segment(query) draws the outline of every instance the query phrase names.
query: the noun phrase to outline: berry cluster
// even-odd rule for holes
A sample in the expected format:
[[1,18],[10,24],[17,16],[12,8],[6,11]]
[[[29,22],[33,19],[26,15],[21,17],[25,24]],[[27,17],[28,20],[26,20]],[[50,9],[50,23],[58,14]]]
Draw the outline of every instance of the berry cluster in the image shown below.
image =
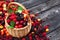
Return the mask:
[[48,25],[47,25],[44,27],[41,25],[42,21],[43,20],[37,19],[36,18],[34,15],[30,15],[30,17],[32,20],[32,27],[30,33],[26,36],[22,38],[17,38],[13,37],[12,40],[49,40],[46,35],[46,32],[48,31],[47,28],[48,30]]
[[0,29],[0,40],[12,40],[12,38],[9,34],[5,28],[4,27],[1,31]]
[[[48,31],[48,25],[44,27],[41,25],[43,22],[41,19],[37,19],[35,16],[36,15],[30,14],[30,17],[32,21],[32,27],[30,33],[26,36],[22,38],[16,38],[9,35],[9,34],[5,28],[3,30],[0,31],[1,34],[0,34],[0,38],[1,40],[50,40],[47,38],[46,33]],[[18,13],[13,15],[21,15]],[[11,20],[10,17],[8,19],[10,19],[10,21],[8,21],[10,23]],[[20,21],[21,19],[17,20]],[[14,21],[15,23],[16,21]],[[12,14],[10,15],[11,16]],[[12,20],[14,20],[12,19]],[[22,14],[21,14],[22,15]]]
[[[5,21],[4,23],[5,18],[5,14],[7,11],[7,7],[9,3],[7,0],[0,0],[0,30],[3,29],[4,25],[5,27]],[[13,0],[11,0],[11,1],[12,1]],[[6,3],[6,1],[7,1],[7,2]]]
[[[1,28],[0,33],[0,40],[49,40],[46,35],[46,31],[47,33],[49,31],[48,26],[48,25],[43,27],[42,25],[43,21],[41,19],[37,19],[34,14],[30,14],[30,17],[32,21],[32,27],[30,33],[26,36],[22,38],[17,38],[10,36],[5,27],[4,28],[5,24],[4,20],[5,18],[5,13],[7,12],[6,9],[7,11],[6,7],[8,4],[8,2],[6,2],[2,1],[2,3],[0,0],[0,30]],[[18,12],[22,12],[22,9],[24,14],[26,12],[20,7],[18,7],[17,13],[13,13],[10,15],[9,16],[7,20],[7,21],[10,26],[10,28],[15,28],[13,27],[17,28],[21,28],[26,26],[28,21],[27,22],[27,18],[25,21],[24,16],[22,13],[18,13]],[[15,10],[17,9],[15,8],[12,9]],[[8,10],[11,12],[12,10]],[[7,1],[8,1],[9,0],[7,0]],[[11,1],[12,1],[13,0],[11,0]],[[6,6],[6,4],[7,4],[7,5]]]
[[28,19],[24,19],[24,14],[20,13],[13,13],[10,15],[9,16],[7,20],[7,21],[10,26],[8,27],[15,28],[13,27],[17,28],[21,28],[26,26],[28,21]]

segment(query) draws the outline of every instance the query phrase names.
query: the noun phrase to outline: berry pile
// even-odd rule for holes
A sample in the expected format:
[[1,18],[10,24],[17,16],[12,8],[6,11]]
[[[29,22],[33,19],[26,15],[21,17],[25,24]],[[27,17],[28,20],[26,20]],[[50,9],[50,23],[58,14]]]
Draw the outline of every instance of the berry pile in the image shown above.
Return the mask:
[[6,28],[2,28],[4,29],[0,30],[0,40],[12,40],[12,38],[7,31]]
[[9,28],[21,28],[26,26],[28,21],[28,19],[24,19],[24,14],[20,13],[13,13],[11,14],[10,14],[7,20],[8,24],[10,25]]
[[[50,30],[48,29],[48,25],[45,26],[43,27],[42,24],[44,22],[41,19],[37,19],[34,14],[30,14],[30,17],[32,21],[32,27],[30,33],[28,35],[22,38],[16,38],[11,36],[11,35],[10,36],[5,27],[5,22],[4,22],[4,19],[5,19],[5,14],[7,11],[6,11],[6,7],[7,5],[5,5],[9,3],[8,0],[7,0],[7,2],[2,2],[0,1],[0,28],[1,30],[0,30],[0,40],[50,40],[47,38],[47,36],[46,36],[46,32],[48,32]],[[14,14],[13,12],[8,18],[7,21],[10,26],[10,28],[14,28],[15,27],[15,28],[21,28],[27,25],[27,22],[29,22],[27,20],[24,20],[24,15],[22,13],[18,13],[18,12],[22,12],[22,9],[24,14],[24,10],[21,7],[18,7],[17,13]],[[13,10],[16,10],[14,7]],[[13,0],[11,0],[12,2]],[[11,10],[9,10],[11,12]],[[3,0],[4,1],[4,0]],[[4,5],[3,4],[4,4]],[[2,5],[3,5],[3,6]],[[21,10],[20,10],[21,9]]]
[[30,33],[26,36],[22,38],[17,38],[13,37],[12,40],[49,40],[46,35],[46,32],[48,31],[47,28],[48,30],[48,26],[47,24],[44,28],[41,24],[43,21],[39,19],[35,19],[37,18],[33,15],[30,15],[30,17],[32,20],[32,27]]
[[[0,0],[0,30],[3,29],[4,25],[5,27],[5,20],[4,22],[5,18],[5,14],[7,11],[7,5],[10,3],[6,0]],[[7,1],[7,2],[6,3],[6,1]]]

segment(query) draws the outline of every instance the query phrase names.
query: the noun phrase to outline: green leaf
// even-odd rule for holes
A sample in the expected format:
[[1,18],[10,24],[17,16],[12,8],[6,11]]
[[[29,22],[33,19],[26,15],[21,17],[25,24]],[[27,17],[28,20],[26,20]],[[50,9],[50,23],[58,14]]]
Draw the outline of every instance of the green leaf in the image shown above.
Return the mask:
[[12,26],[8,26],[8,28],[15,28]]
[[10,14],[11,13],[14,11],[11,9],[8,10]]
[[18,5],[18,10],[23,10],[23,8],[19,6]]
[[21,13],[23,9],[22,7],[18,6],[18,8],[17,12],[20,12]]
[[11,20],[10,25],[14,27],[15,26],[15,22],[13,20],[12,22]]

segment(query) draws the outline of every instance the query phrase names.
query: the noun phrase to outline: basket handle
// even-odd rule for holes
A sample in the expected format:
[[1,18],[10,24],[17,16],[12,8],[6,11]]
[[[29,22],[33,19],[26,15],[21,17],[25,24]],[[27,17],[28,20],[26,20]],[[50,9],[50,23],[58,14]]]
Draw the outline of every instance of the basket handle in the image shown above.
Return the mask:
[[27,10],[22,4],[15,2],[11,2],[8,4],[8,8],[11,4],[17,4],[17,5],[22,7],[25,11],[25,13],[29,14]]

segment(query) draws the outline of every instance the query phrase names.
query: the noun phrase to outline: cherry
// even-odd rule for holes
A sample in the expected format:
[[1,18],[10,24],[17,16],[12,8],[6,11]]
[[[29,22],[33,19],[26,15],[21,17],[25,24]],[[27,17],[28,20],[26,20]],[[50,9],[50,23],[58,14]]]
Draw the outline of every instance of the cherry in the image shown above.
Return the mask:
[[16,21],[16,25],[19,24],[19,21]]
[[7,22],[10,23],[10,19],[8,19]]
[[29,36],[29,39],[32,40],[32,36]]
[[25,21],[21,20],[20,23],[21,24]]
[[22,38],[22,40],[27,40],[24,38]]
[[15,22],[18,20],[16,18],[12,20]]
[[14,16],[10,16],[11,21],[12,20],[16,18],[16,16],[12,15]]
[[46,32],[45,32],[41,34],[44,36],[46,36]]
[[18,28],[22,28],[24,26],[22,25],[18,25]]
[[15,25],[15,28],[18,28],[18,25]]

